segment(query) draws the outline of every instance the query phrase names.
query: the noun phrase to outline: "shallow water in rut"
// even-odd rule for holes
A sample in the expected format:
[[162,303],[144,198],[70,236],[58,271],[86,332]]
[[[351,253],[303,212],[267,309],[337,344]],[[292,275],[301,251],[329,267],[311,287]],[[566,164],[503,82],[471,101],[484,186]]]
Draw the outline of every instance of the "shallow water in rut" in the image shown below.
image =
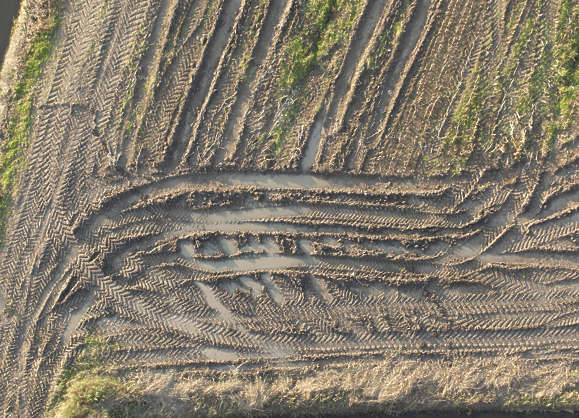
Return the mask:
[[3,62],[4,56],[9,44],[12,27],[15,18],[16,18],[20,5],[20,0],[0,0],[0,64]]

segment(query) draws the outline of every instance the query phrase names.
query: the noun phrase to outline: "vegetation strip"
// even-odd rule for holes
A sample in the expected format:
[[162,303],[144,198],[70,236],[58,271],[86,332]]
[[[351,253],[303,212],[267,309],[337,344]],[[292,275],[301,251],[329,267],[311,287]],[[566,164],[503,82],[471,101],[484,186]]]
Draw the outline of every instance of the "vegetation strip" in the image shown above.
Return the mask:
[[[564,142],[572,140],[573,132],[568,132],[579,98],[579,6],[567,0],[562,0],[558,11],[557,22],[551,27],[546,27],[550,23],[541,16],[529,17],[518,34],[502,68],[493,82],[488,75],[492,69],[476,66],[455,110],[452,125],[445,139],[445,148],[457,156],[454,160],[452,174],[459,174],[465,167],[468,156],[461,157],[461,150],[470,145],[476,145],[493,156],[499,142],[506,140],[504,145],[517,160],[531,159],[538,155],[544,155],[553,148],[556,140]],[[532,53],[534,48],[540,52],[539,60],[528,79],[518,80],[519,65],[524,56]],[[503,105],[513,100],[513,108],[508,118],[512,120],[509,126],[494,125]],[[514,11],[507,28],[514,33],[516,27],[514,21],[517,17]],[[517,2],[515,11],[519,11],[524,2]],[[539,136],[535,141],[530,140],[532,135]]]
[[56,3],[58,2],[53,2],[53,7],[47,11],[46,17],[36,24],[36,32],[28,44],[21,69],[18,73],[19,79],[14,88],[11,107],[8,111],[8,122],[6,128],[2,130],[4,138],[1,145],[0,160],[0,243],[2,242],[5,225],[10,206],[18,191],[18,178],[26,159],[25,154],[29,141],[33,117],[33,105],[35,94],[35,86],[50,55],[53,46],[53,42],[60,20],[60,15]]

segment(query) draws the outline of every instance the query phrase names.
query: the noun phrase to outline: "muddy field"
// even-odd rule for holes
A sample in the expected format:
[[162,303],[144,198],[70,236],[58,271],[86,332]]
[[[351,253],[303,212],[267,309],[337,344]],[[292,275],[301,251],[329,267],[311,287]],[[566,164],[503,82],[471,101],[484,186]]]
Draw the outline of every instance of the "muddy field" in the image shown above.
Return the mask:
[[[576,121],[562,126],[554,140],[542,131],[547,113],[521,102],[558,37],[554,31],[560,20],[560,2],[497,0],[338,1],[326,16],[313,16],[307,1],[209,0],[67,0],[50,62],[43,71],[35,97],[33,125],[26,163],[0,255],[0,403],[4,416],[39,416],[45,411],[63,371],[79,354],[89,333],[116,344],[108,359],[116,370],[195,370],[243,364],[250,367],[309,366],[313,363],[375,358],[394,352],[410,357],[519,355],[546,362],[577,358],[579,289],[579,153]],[[571,109],[571,121],[577,118],[576,102]]]

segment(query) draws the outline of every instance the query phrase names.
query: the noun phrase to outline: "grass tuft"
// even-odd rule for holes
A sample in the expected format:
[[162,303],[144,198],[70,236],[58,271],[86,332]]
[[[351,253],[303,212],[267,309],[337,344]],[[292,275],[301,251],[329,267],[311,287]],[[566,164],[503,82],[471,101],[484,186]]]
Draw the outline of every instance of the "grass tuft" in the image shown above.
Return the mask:
[[[105,364],[107,358],[113,351],[117,349],[115,345],[94,336],[90,335],[85,338],[83,352],[75,359],[74,363],[63,372],[52,404],[61,402],[69,397],[70,389],[79,384],[78,381],[83,381],[98,374]],[[70,402],[77,402],[76,395],[72,395],[73,397]]]
[[79,418],[88,417],[109,416],[104,414],[100,414],[96,407],[99,403],[119,397],[124,391],[124,386],[119,378],[81,373],[68,383],[68,388],[62,403],[54,412],[53,416],[56,418]]

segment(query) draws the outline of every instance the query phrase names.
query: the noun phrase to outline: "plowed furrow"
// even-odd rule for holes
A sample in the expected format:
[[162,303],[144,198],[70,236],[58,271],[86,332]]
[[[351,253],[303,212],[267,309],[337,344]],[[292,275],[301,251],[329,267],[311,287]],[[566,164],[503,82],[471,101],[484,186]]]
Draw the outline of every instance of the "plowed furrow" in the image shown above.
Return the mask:
[[[429,32],[433,30],[436,13],[429,15],[429,10],[433,9],[430,0],[418,0],[416,4],[415,8],[403,34],[401,36],[398,49],[394,52],[391,70],[385,77],[388,83],[380,88],[384,95],[379,99],[379,103],[387,104],[384,115],[381,120],[380,125],[375,125],[375,129],[379,132],[377,137],[371,141],[370,149],[374,149],[378,148],[381,141],[388,128],[391,113],[395,107],[400,93],[410,72],[416,57],[420,54],[424,41],[428,36]],[[360,161],[354,165],[361,168],[366,157],[362,157]]]
[[239,17],[245,0],[225,1],[206,46],[193,82],[190,87],[184,107],[185,114],[180,117],[175,133],[171,132],[169,136],[175,135],[174,144],[169,152],[175,163],[182,163],[187,164],[194,138],[191,138],[192,132],[196,119],[203,115],[202,106],[208,98],[211,85],[220,72],[219,63],[222,59],[227,45],[233,35],[231,31]]
[[301,164],[302,171],[309,172],[316,164],[322,138],[322,132],[330,132],[332,126],[341,125],[342,116],[338,112],[341,102],[348,99],[354,93],[350,92],[357,85],[357,78],[363,69],[371,48],[370,39],[374,40],[377,36],[377,22],[384,12],[387,0],[367,2],[364,10],[358,22],[353,36],[348,46],[348,50],[338,76],[333,82],[328,100],[329,105],[327,109],[318,114],[309,134]]

